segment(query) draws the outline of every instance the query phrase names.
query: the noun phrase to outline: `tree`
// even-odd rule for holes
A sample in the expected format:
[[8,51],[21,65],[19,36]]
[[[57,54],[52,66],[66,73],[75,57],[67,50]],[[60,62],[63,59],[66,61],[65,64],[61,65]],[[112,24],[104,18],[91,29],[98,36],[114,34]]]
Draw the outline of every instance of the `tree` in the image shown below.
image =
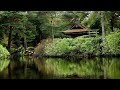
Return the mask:
[[[27,37],[30,37],[30,34],[34,32],[31,32],[32,29],[34,30],[33,27],[32,28],[31,30],[30,31],[27,30],[28,28],[28,20],[26,16],[28,14],[25,12],[11,11],[7,12],[9,11],[4,11],[1,15],[1,25],[0,27],[3,28],[1,29],[5,31],[8,37],[8,48],[10,51],[11,45],[11,41],[13,45],[14,43],[18,48],[23,41],[23,45],[26,49],[27,47]],[[30,33],[28,33],[29,31]],[[31,25],[32,26],[34,25]],[[29,27],[31,28],[30,26]]]
[[102,39],[104,43],[105,36],[105,32],[104,19],[104,11],[101,11],[101,20],[102,32]]
[[1,17],[2,20],[0,21],[3,21],[3,25],[2,23],[1,28],[5,29],[6,28],[9,34],[8,35],[8,49],[9,51],[11,47],[12,35],[13,30],[15,30],[15,28],[19,22],[19,17],[18,12],[14,11],[11,11],[7,12],[9,11],[5,11],[1,14],[2,18]]

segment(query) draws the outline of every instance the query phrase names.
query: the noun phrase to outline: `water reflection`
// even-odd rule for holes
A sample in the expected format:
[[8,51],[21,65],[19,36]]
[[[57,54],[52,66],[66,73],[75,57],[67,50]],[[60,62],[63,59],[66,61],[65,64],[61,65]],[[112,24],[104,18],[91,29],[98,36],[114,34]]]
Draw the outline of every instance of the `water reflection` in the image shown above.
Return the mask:
[[0,78],[7,79],[101,79],[120,79],[120,63],[119,58],[96,58],[92,59],[78,60],[74,60],[58,58],[50,58],[34,59],[29,57],[25,57],[18,60],[0,60]]
[[44,60],[42,66],[40,63],[39,65],[40,61],[36,60],[34,61],[38,64],[35,65],[42,69],[44,67],[43,71],[41,70],[45,74],[47,75],[45,76],[51,76],[48,78],[56,78],[54,77],[61,78],[84,78],[91,79],[89,78],[96,79],[101,79],[99,78],[105,79],[109,78],[110,79],[119,79],[120,77],[120,62],[118,58],[97,58],[89,60],[85,59],[87,60],[81,60],[76,62],[68,60],[60,59],[47,58]]
[[2,58],[0,61],[0,72],[4,70],[9,64],[10,60],[6,59],[3,60]]
[[12,79],[35,79],[39,78],[39,73],[37,69],[36,70],[34,62],[32,58],[25,57],[19,60],[20,61],[15,60],[11,60],[11,61],[8,68],[9,70],[9,78]]

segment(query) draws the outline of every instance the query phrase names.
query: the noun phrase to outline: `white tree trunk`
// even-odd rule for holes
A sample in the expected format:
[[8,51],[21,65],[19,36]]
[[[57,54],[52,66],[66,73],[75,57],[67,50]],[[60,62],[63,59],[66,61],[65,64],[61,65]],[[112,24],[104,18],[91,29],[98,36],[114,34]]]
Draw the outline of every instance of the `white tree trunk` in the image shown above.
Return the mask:
[[104,17],[104,11],[101,11],[101,20],[102,32],[102,39],[104,43],[105,37],[105,30]]

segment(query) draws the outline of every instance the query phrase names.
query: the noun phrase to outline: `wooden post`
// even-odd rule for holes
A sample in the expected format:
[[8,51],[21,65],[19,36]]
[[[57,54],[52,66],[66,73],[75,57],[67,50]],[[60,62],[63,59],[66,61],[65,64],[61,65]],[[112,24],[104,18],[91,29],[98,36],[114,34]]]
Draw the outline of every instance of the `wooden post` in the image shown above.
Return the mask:
[[97,35],[97,29],[96,31],[96,37]]
[[89,38],[90,36],[90,31],[88,32],[89,34]]

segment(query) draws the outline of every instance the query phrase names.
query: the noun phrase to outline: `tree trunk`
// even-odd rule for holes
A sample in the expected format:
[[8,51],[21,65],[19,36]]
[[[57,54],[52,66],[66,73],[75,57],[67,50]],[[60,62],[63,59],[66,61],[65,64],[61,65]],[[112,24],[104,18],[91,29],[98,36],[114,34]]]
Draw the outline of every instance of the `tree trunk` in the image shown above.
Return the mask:
[[16,33],[14,43],[16,44],[17,48],[20,47],[20,38],[18,34],[19,33]]
[[113,29],[114,25],[114,13],[112,13],[112,16],[110,24],[111,22],[111,30],[114,31]]
[[9,33],[8,42],[8,49],[10,52],[11,47],[11,43],[12,35],[12,26],[10,26],[9,29],[10,29]]
[[[102,32],[102,42],[105,42],[105,29],[104,26],[105,28],[104,23],[104,11],[101,11],[101,20]],[[103,56],[103,46],[99,47],[101,48],[101,53]]]
[[53,27],[53,17],[51,23],[52,25],[51,29],[52,37],[52,41],[54,38]]
[[36,43],[37,41],[36,45],[39,43],[42,38],[41,35],[42,37],[42,32],[39,27],[38,24],[36,27],[38,35],[36,37]]
[[102,32],[102,39],[104,43],[105,36],[105,32],[104,19],[104,13],[105,12],[101,11],[101,20]]
[[[51,15],[51,26],[52,24],[51,28],[52,38],[52,40],[54,40],[54,36],[53,27],[53,22],[54,24],[53,19],[54,18],[52,14]],[[56,14],[55,15],[56,17]]]
[[26,36],[24,36],[24,45],[25,51],[27,48],[27,43]]

